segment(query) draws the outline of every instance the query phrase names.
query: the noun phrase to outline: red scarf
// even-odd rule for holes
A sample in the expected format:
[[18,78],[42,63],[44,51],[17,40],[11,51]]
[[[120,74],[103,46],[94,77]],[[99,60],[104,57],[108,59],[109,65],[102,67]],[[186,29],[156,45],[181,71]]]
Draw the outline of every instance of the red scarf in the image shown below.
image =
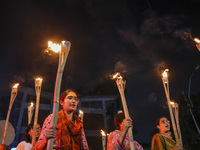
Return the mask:
[[70,119],[65,111],[66,110],[61,110],[58,112],[57,125],[55,126],[59,127],[56,134],[57,142],[58,149],[63,150],[83,150],[82,138],[81,134],[83,130],[83,124],[78,117],[74,114],[73,115],[73,121]]

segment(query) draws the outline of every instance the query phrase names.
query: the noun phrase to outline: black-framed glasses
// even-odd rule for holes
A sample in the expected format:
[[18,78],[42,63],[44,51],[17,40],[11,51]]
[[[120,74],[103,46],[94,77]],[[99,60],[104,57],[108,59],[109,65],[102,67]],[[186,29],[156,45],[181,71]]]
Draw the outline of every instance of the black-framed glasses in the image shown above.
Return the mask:
[[170,123],[170,121],[168,120],[162,120],[161,123],[165,124],[166,123]]
[[71,102],[73,99],[78,102],[79,100],[79,98],[74,96],[67,96],[66,98],[70,100]]

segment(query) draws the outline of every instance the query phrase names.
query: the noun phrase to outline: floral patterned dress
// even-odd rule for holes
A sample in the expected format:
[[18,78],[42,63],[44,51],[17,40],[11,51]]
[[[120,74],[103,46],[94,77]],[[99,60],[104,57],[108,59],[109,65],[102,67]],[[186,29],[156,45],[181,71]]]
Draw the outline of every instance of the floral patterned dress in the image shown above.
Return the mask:
[[[123,150],[130,149],[130,146],[129,137],[127,133],[126,136],[124,140],[123,145],[120,145],[119,140],[118,142],[120,135],[121,137],[121,132],[120,130],[116,130],[112,132],[109,135],[108,141],[107,144],[107,150]],[[143,148],[138,142],[134,141],[135,149],[136,150],[143,150]]]

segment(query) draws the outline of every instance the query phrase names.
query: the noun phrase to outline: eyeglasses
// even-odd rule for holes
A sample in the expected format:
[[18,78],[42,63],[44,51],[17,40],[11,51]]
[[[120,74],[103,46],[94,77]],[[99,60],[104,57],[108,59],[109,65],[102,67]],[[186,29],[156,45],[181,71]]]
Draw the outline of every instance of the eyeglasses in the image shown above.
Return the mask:
[[165,124],[166,123],[170,123],[170,121],[168,120],[162,120],[161,123]]
[[65,97],[71,101],[74,99],[74,100],[78,102],[79,100],[79,98],[77,97],[71,96]]
[[41,127],[38,127],[37,130],[41,130]]

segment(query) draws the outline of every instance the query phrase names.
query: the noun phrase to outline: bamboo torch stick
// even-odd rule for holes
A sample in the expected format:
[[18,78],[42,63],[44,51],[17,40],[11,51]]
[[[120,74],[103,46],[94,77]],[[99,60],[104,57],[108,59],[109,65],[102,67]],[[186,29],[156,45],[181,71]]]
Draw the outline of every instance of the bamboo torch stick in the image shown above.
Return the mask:
[[28,125],[31,123],[32,119],[32,117],[34,109],[34,103],[32,102],[31,102],[29,107],[28,105]]
[[8,123],[11,111],[12,106],[17,95],[19,83],[18,83],[14,85],[11,92],[11,95],[9,107],[6,120],[5,125],[3,137],[2,141],[2,145],[6,144],[5,143],[5,140],[6,136]]
[[[130,119],[130,118],[127,105],[124,93],[125,83],[119,73],[116,73],[113,77],[113,78],[117,78],[116,81],[116,82],[119,92],[120,93],[123,107],[125,116],[126,119]],[[129,127],[128,132],[129,137],[130,145],[131,150],[135,150],[134,141],[132,130],[132,128],[130,128]]]
[[82,110],[79,110],[79,117],[82,122],[83,122],[83,118],[84,114]]
[[102,140],[102,144],[103,150],[106,150],[106,135],[104,131],[102,130],[101,129]]
[[179,121],[179,107],[178,103],[173,103],[175,104],[172,104],[173,109],[174,107],[174,114],[176,121],[178,136],[180,145],[183,147],[182,137],[181,132]]
[[39,109],[40,96],[42,84],[42,80],[41,78],[37,78],[35,81],[35,85],[36,97],[36,105],[35,114],[34,123],[33,132],[32,145],[32,149],[35,149],[36,138],[37,128],[37,123],[38,119]]
[[[63,72],[66,62],[68,54],[70,50],[71,44],[69,41],[65,42],[67,41],[62,41],[60,47],[59,62],[58,66],[57,75],[56,79],[54,92],[53,109],[53,120],[51,124],[52,124],[53,128],[55,128],[57,123],[57,118],[59,106],[60,93],[60,89],[62,78]],[[48,148],[48,150],[52,150],[53,149],[53,145],[54,139],[53,140],[52,138],[48,140],[47,150]],[[49,46],[47,47],[50,47],[52,51],[54,48],[51,41],[51,44],[49,41]]]
[[172,108],[170,104],[170,100],[169,87],[169,83],[167,75],[167,71],[169,71],[169,69],[165,69],[164,73],[163,71],[163,76],[162,80],[166,96],[169,110],[172,123],[172,125],[174,132],[176,143],[178,143],[179,142],[178,137],[177,130],[175,122],[173,113]]

